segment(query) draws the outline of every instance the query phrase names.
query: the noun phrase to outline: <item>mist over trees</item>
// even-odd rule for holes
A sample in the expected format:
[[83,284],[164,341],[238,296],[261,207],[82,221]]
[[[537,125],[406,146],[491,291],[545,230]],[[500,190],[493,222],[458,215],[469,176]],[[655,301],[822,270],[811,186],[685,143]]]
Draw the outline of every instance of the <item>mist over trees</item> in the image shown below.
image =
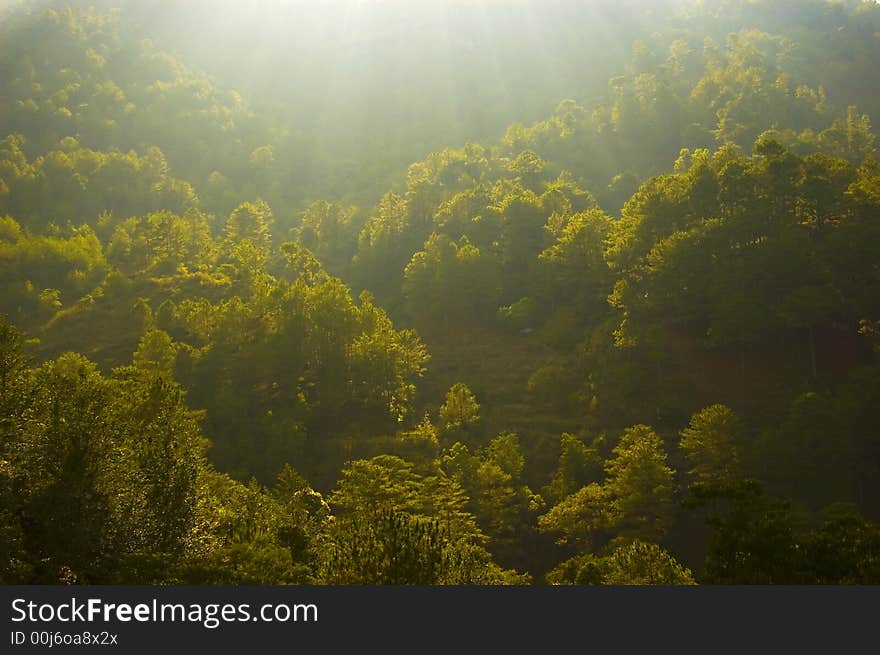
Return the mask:
[[875,125],[880,118],[880,7],[874,2],[731,0],[650,3],[515,0],[270,2],[247,8],[240,2],[0,2],[0,521],[0,582],[32,584],[880,584],[880,176]]

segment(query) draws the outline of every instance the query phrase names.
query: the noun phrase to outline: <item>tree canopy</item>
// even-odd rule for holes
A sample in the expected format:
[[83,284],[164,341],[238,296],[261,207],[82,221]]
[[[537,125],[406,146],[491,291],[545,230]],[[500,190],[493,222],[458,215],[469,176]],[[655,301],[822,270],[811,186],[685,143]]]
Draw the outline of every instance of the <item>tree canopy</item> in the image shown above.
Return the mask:
[[341,29],[341,2],[273,4],[265,13],[236,2],[237,21],[222,21],[215,2],[33,1],[0,7],[0,496],[0,582],[51,584],[875,584],[880,578],[880,168],[877,151],[880,7],[872,2],[742,0],[443,2],[350,3]]

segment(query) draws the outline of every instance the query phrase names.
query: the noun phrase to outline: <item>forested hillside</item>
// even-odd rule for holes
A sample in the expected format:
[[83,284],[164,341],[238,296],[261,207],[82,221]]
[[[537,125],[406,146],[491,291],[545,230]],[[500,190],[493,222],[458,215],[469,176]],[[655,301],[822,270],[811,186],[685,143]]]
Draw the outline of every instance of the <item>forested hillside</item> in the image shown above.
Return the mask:
[[7,584],[880,584],[880,141],[880,7],[874,1],[768,0],[667,1],[431,0],[417,6],[395,0],[242,3],[97,1],[0,3],[0,581]]

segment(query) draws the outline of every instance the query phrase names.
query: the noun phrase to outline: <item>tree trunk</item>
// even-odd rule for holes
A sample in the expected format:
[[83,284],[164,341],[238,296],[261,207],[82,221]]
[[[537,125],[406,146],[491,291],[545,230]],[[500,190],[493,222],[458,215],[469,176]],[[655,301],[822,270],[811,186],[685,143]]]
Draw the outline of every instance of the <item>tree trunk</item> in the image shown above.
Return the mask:
[[811,364],[811,368],[813,380],[817,380],[818,377],[817,372],[816,353],[815,346],[814,330],[812,324],[809,328],[809,341]]

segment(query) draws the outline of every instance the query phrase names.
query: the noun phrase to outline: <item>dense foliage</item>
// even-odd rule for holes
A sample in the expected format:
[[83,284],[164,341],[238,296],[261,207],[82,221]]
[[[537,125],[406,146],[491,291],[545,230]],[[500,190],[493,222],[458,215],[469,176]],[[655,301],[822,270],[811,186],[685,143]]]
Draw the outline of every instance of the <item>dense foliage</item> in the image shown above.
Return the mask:
[[[880,584],[880,254],[880,169],[872,120],[880,116],[880,8],[875,2],[729,0],[651,4],[463,0],[402,13],[398,2],[359,3],[346,14],[355,34],[335,26],[343,0],[311,13],[298,3],[296,38],[257,48],[244,65],[245,31],[270,19],[244,10],[234,28],[216,19],[217,4],[159,2],[25,2],[0,13],[0,456],[0,583],[383,584]],[[178,21],[144,21],[148,11],[177,15]]]

